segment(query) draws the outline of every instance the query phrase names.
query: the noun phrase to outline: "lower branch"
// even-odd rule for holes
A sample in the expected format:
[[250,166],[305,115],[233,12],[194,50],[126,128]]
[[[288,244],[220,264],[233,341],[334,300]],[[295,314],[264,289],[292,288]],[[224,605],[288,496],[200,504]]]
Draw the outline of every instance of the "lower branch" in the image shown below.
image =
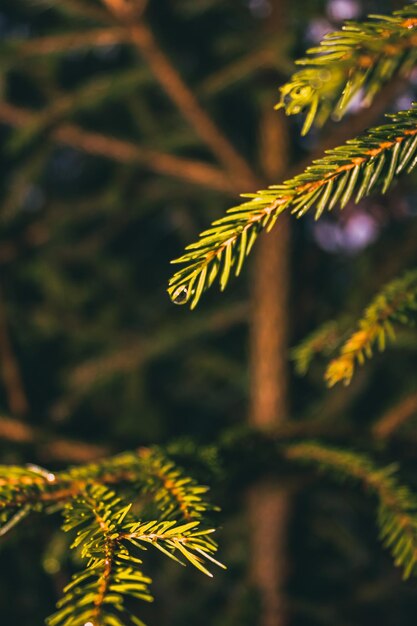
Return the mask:
[[[73,124],[64,124],[52,130],[51,137],[55,141],[90,154],[107,158],[123,163],[137,163],[153,172],[173,177],[214,190],[233,194],[234,190],[232,185],[227,176],[219,169],[208,164],[163,153],[139,146],[133,143],[85,130]],[[0,122],[13,126],[22,127],[31,125],[34,120],[34,114],[27,110],[2,102],[0,106]]]

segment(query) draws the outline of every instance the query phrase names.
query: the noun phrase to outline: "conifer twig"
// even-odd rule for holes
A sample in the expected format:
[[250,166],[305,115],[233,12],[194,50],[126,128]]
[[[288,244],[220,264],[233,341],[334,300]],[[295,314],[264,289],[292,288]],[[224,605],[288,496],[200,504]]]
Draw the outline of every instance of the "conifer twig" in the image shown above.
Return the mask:
[[389,16],[370,16],[369,20],[359,23],[351,21],[346,22],[340,31],[328,33],[318,47],[309,50],[306,57],[296,63],[305,67],[293,75],[285,85],[281,87],[281,99],[276,108],[283,107],[288,115],[306,112],[302,134],[306,134],[314,123],[321,127],[332,113],[337,120],[343,116],[354,96],[359,95],[363,104],[369,106],[380,89],[395,73],[404,75],[409,73],[417,61],[416,44],[417,4],[413,3]]
[[228,210],[226,216],[214,222],[211,228],[200,234],[200,239],[186,248],[185,254],[173,262],[183,265],[170,280],[168,291],[174,302],[182,304],[188,302],[193,309],[205,291],[218,279],[221,290],[225,288],[232,274],[238,275],[261,230],[271,231],[281,213],[290,211],[299,218],[310,210],[314,211],[317,220],[324,211],[331,210],[338,205],[342,208],[351,200],[358,202],[364,197],[371,194],[377,186],[382,185],[382,193],[386,192],[403,170],[409,172],[417,165],[417,105],[410,109],[391,116],[390,123],[371,129],[341,146],[328,151],[324,157],[315,161],[301,174],[283,182],[256,193],[245,194],[247,201]]
[[380,531],[380,538],[385,546],[391,551],[396,566],[402,566],[404,580],[417,573],[417,498],[408,487],[399,483],[397,476],[397,468],[394,464],[386,467],[379,467],[366,455],[328,446],[322,443],[310,442],[302,442],[288,446],[284,451],[286,458],[304,463],[313,463],[331,475],[345,479],[359,480],[378,500],[378,524]]
[[[218,545],[211,538],[214,528],[200,528],[200,520],[194,520],[184,524],[177,520],[165,521],[137,518],[131,504],[103,485],[87,483],[65,508],[63,530],[76,532],[72,547],[80,550],[81,557],[87,560],[84,570],[76,574],[64,590],[64,597],[57,604],[57,612],[46,621],[49,626],[63,626],[78,625],[138,626],[143,624],[124,603],[124,599],[130,597],[151,602],[152,598],[148,585],[152,581],[142,573],[142,560],[139,556],[151,545],[166,556],[183,565],[189,563],[208,576],[212,576],[206,566],[206,561],[225,567],[213,557]],[[158,492],[152,495],[158,499]]]
[[395,279],[383,287],[364,312],[357,325],[356,329],[342,345],[338,355],[330,361],[325,373],[325,379],[330,387],[341,381],[348,385],[352,378],[356,364],[363,364],[366,359],[372,356],[373,349],[377,346],[380,351],[384,350],[387,340],[395,338],[394,323],[410,324],[417,311],[417,270],[411,270],[402,277]]

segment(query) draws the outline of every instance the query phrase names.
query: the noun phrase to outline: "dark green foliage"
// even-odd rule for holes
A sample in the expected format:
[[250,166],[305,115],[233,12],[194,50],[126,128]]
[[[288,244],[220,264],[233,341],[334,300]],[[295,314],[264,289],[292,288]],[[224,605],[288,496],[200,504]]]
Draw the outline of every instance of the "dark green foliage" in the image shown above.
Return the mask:
[[[202,294],[218,277],[221,290],[225,288],[232,272],[239,276],[244,261],[261,230],[271,231],[282,211],[289,210],[299,218],[310,209],[314,210],[316,219],[337,205],[342,209],[352,200],[358,202],[378,188],[385,194],[402,171],[410,173],[417,163],[417,107],[413,106],[410,110],[391,115],[391,123],[369,130],[361,136],[350,140],[343,146],[327,151],[326,156],[313,162],[304,173],[256,194],[247,194],[250,200],[227,211],[227,216],[215,221],[210,229],[202,233],[199,241],[188,246],[185,254],[174,262],[187,265],[170,280],[169,293],[178,305],[189,301],[192,309],[196,306]],[[417,4],[389,17],[365,24],[348,23],[344,31],[327,35],[320,48],[309,51],[313,58],[300,62],[314,68],[297,73],[282,89],[282,105],[290,115],[308,109],[302,133],[308,132],[316,117],[318,124],[323,124],[334,109],[341,118],[354,94],[362,87],[365,99],[370,102],[378,90],[394,73],[410,69],[417,59],[414,44],[414,30],[417,25]],[[398,484],[390,467],[379,471],[366,457],[313,444],[298,444],[287,452],[288,459],[314,460],[331,472],[361,479],[380,499],[378,518],[382,540],[392,551],[396,564],[403,566],[405,579],[416,571],[417,537],[416,499],[409,489]],[[359,329],[342,346],[340,356],[332,360],[325,374],[330,387],[340,380],[350,383],[356,361],[361,363],[372,354],[372,348],[375,343],[384,348],[387,334],[393,336],[392,322],[407,322],[416,309],[416,272],[412,271],[387,285],[366,310],[358,325]],[[300,373],[305,373],[315,353],[330,353],[341,341],[340,331],[335,323],[329,323],[312,334],[293,354]]]
[[[230,204],[230,195],[251,186],[250,180],[227,171],[172,103],[119,23],[95,0],[43,3],[6,0],[1,10],[3,100],[0,104],[2,143],[0,258],[3,314],[30,407],[15,420],[4,371],[4,345],[0,351],[0,435],[3,439],[0,487],[2,550],[1,621],[26,626],[41,623],[76,570],[51,624],[131,624],[251,626],[260,621],[260,604],[249,583],[250,538],[244,522],[248,486],[266,477],[294,494],[289,544],[291,552],[287,593],[292,626],[393,626],[415,626],[415,578],[403,586],[390,558],[379,547],[368,501],[378,500],[381,534],[405,574],[415,574],[415,414],[402,404],[414,393],[416,336],[412,328],[400,336],[389,358],[371,360],[347,385],[325,391],[320,370],[309,366],[316,354],[326,359],[347,341],[353,320],[375,293],[416,263],[412,175],[381,201],[377,191],[393,189],[398,175],[413,167],[416,154],[416,109],[405,111],[326,156],[300,176],[248,198],[199,242],[169,290],[175,301],[195,304],[202,290],[219,278],[224,288],[232,272],[244,274],[219,307],[207,305],[191,314],[171,305],[164,291],[169,259]],[[148,3],[143,19],[194,95],[258,175],[264,170],[260,121],[266,106],[272,110],[276,86],[291,74],[293,52],[306,46],[292,34],[309,31],[333,3],[305,0],[289,5],[286,35],[277,37],[269,18],[256,13],[262,3],[177,0]],[[241,431],[248,404],[247,322],[249,315],[244,261],[260,230],[270,228],[284,205],[298,215],[323,213],[316,225],[308,218],[293,223],[291,342],[310,334],[292,355],[304,378],[292,380],[292,418],[272,434]],[[335,32],[283,88],[286,113],[302,107],[308,126],[344,114],[360,84],[366,104],[391,77],[405,76],[415,63],[415,28],[405,28],[403,20],[414,19],[416,8],[412,4],[394,17],[382,17]],[[327,254],[316,245],[315,228],[332,220],[341,231],[353,216],[369,215],[380,227],[378,240],[359,255]],[[199,481],[212,485],[214,500],[223,506],[221,559],[229,566],[207,582],[191,568],[170,567],[173,558],[211,572],[214,549],[210,533],[213,510]],[[302,461],[325,468],[330,477],[352,478],[365,486],[368,500],[346,486],[329,487],[329,481],[313,481]],[[291,134],[293,159],[302,161],[317,139],[314,132],[305,142]],[[373,438],[388,409],[396,414],[391,438]],[[402,285],[407,322],[413,318],[413,282]],[[391,2],[360,2],[364,12],[392,10]],[[165,442],[180,437],[168,448],[185,471],[149,442]],[[139,446],[139,450],[90,464],[85,459]],[[348,319],[320,326],[336,309],[353,315]],[[53,512],[64,510],[68,534],[59,532]],[[400,462],[408,487],[402,485],[392,467],[393,459]],[[328,214],[327,209],[347,202],[345,212]],[[69,551],[66,536],[75,537],[75,550]],[[24,466],[28,459],[53,467]],[[355,199],[376,192],[354,208]],[[322,443],[294,443],[312,437]],[[219,250],[232,235],[237,241]],[[65,471],[66,462],[82,463]],[[366,448],[370,454],[346,452]]]
[[137,522],[130,512],[131,505],[122,500],[112,491],[100,485],[87,484],[73,501],[65,507],[65,522],[63,527],[65,531],[78,531],[71,547],[81,549],[81,557],[88,560],[86,569],[75,576],[72,581],[64,590],[65,595],[58,605],[58,611],[46,621],[51,626],[83,626],[87,623],[99,626],[124,626],[130,624],[142,625],[141,621],[124,607],[124,598],[129,597],[147,601],[153,600],[148,586],[151,580],[142,573],[142,561],[138,556],[149,544],[179,562],[181,557],[206,574],[211,575],[203,564],[204,560],[214,560],[210,554],[218,548],[208,535],[212,530],[200,530],[198,521],[185,523],[149,521]]
[[86,569],[75,575],[72,581],[64,590],[65,595],[58,605],[58,611],[46,621],[52,626],[65,625],[81,626],[87,623],[104,625],[143,624],[140,620],[126,611],[124,605],[124,597],[129,596],[146,601],[152,600],[148,585],[151,581],[141,572],[142,562],[125,547],[126,541],[122,542],[121,536],[127,531],[124,522],[131,506],[121,502],[115,493],[101,486],[87,485],[79,494],[75,500],[66,506],[64,530],[68,531],[77,530],[77,536],[71,547],[81,549],[81,556],[88,561]]
[[344,334],[341,322],[333,321],[325,323],[314,331],[295,347],[291,350],[291,357],[294,362],[295,371],[300,375],[305,375],[309,369],[311,364],[315,357],[320,355],[327,356],[339,345]]
[[391,551],[396,565],[403,568],[403,574],[405,579],[417,573],[417,498],[409,488],[398,482],[396,474],[398,468],[394,465],[381,468],[377,467],[371,459],[365,455],[336,448],[314,442],[312,443],[301,443],[289,446],[285,453],[288,458],[306,463],[314,463],[331,476],[338,476],[342,479],[353,479],[362,483],[366,489],[378,498],[378,513],[377,518],[381,541]]

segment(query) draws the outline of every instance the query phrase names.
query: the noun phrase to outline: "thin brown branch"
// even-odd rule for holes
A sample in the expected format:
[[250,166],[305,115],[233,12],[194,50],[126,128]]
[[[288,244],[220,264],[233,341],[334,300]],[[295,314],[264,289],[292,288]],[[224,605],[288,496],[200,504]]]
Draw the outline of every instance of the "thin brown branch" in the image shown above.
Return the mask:
[[61,461],[77,463],[87,462],[107,455],[110,453],[109,449],[103,446],[93,444],[89,444],[80,441],[53,436],[42,429],[32,426],[16,418],[12,418],[5,416],[0,416],[0,439],[13,443],[24,445],[35,445],[40,458],[47,460]]
[[35,429],[29,425],[17,419],[3,416],[0,416],[0,439],[3,439],[9,442],[23,444],[33,443],[36,438]]
[[373,435],[379,439],[386,439],[392,436],[396,430],[397,430],[409,420],[416,416],[417,416],[417,392],[404,398],[396,405],[383,414],[373,427]]
[[[57,142],[91,154],[104,157],[124,163],[137,163],[151,171],[176,178],[211,189],[231,194],[235,191],[229,179],[216,167],[197,161],[178,157],[139,146],[133,143],[85,130],[73,124],[64,124],[51,131],[51,137]],[[3,102],[0,106],[0,122],[17,127],[23,127],[32,124],[35,119],[35,113]]]
[[107,447],[96,444],[89,444],[81,441],[71,440],[63,438],[52,438],[49,442],[45,442],[39,445],[39,455],[41,459],[70,462],[75,463],[83,463],[93,461],[107,456],[110,452]]
[[161,329],[155,335],[145,339],[132,337],[128,344],[117,348],[113,351],[81,363],[70,372],[69,379],[69,392],[52,406],[50,414],[59,417],[68,416],[85,396],[98,382],[102,383],[117,375],[130,372],[159,357],[178,349],[189,341],[196,337],[212,333],[221,333],[238,324],[246,323],[248,312],[245,302],[221,309],[200,317],[184,326],[177,323]]
[[3,292],[0,289],[0,361],[2,377],[10,411],[17,416],[24,416],[28,411],[29,406],[21,376],[19,367],[10,338],[6,311]]
[[22,58],[66,52],[91,47],[98,47],[129,43],[126,37],[126,30],[121,27],[113,27],[109,28],[100,28],[90,29],[83,32],[78,32],[47,36],[25,40],[11,40],[8,44],[16,46],[15,53],[18,59]]
[[134,21],[141,17],[147,3],[143,0],[104,0],[105,5],[113,15],[125,22]]
[[234,187],[239,191],[246,187],[252,189],[259,187],[259,181],[245,160],[235,149],[219,128],[201,106],[168,57],[160,48],[149,26],[142,20],[133,20],[136,15],[132,10],[136,3],[130,3],[125,0],[102,0],[115,17],[124,24],[129,33],[129,39],[135,43],[156,79],[183,116],[191,125],[199,136],[232,176]]
[[293,69],[293,65],[283,59],[272,46],[264,46],[260,49],[256,49],[214,72],[204,79],[199,85],[197,90],[200,95],[206,97],[212,96],[233,86],[240,81],[248,81],[253,78],[253,75],[259,75],[260,70],[267,68],[276,70],[280,70],[290,75],[290,68]]
[[[44,429],[32,426],[16,418],[0,415],[0,440],[13,444],[33,446],[40,461],[44,462],[87,463],[110,455],[115,451],[103,445],[91,444],[77,440],[57,436]],[[345,421],[335,423],[328,419],[311,418],[306,420],[296,421],[285,421],[275,429],[271,439],[275,441],[300,440],[323,437],[329,440],[338,440],[344,438],[350,441],[364,437],[364,431]],[[389,433],[388,438],[394,433]]]

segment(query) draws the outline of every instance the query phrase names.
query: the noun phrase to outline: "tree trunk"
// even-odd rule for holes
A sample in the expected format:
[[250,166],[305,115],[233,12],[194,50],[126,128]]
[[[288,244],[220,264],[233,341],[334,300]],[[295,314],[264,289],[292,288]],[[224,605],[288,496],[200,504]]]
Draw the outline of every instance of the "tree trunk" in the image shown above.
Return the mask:
[[[255,254],[251,294],[252,307],[250,331],[250,356],[251,378],[249,420],[251,425],[264,431],[272,432],[288,415],[287,351],[288,323],[289,253],[289,221],[286,215],[280,217],[272,233],[261,235]],[[249,521],[251,536],[251,555],[250,574],[252,582],[259,594],[261,606],[259,626],[284,626],[288,623],[285,596],[285,586],[287,574],[287,530],[290,504],[288,492],[271,481],[265,480],[250,490],[248,502]],[[276,182],[283,176],[287,168],[288,140],[285,116],[273,111],[269,103],[262,116],[260,134],[261,159],[264,173],[269,181]],[[281,30],[283,22],[283,3],[276,1],[273,25]]]

